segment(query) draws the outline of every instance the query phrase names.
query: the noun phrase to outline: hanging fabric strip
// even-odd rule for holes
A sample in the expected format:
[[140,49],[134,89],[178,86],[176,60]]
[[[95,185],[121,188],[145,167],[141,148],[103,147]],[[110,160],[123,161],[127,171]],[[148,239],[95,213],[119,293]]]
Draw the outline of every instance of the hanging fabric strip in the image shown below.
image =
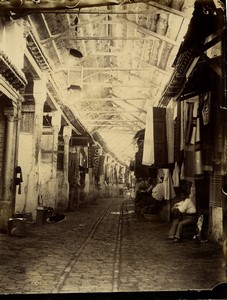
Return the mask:
[[163,169],[164,173],[163,188],[164,186],[164,199],[167,200],[174,199],[176,195],[175,192],[173,184],[173,182],[169,169]]
[[168,164],[167,140],[166,137],[166,108],[158,107],[153,107],[153,120],[154,126],[153,124],[154,142],[154,161],[156,165],[163,165],[161,166]]
[[205,93],[200,96],[200,100],[202,104],[202,113],[203,121],[203,125],[205,125],[209,124],[210,120],[211,101],[211,93]]
[[153,110],[151,106],[147,111],[146,122],[145,134],[144,141],[144,146],[142,162],[143,165],[150,166],[153,164],[154,164],[154,142],[153,123]]
[[172,108],[168,108],[167,106],[166,113],[166,133],[167,141],[168,159],[168,163],[173,163],[174,161],[174,109]]
[[176,110],[175,108],[176,114],[174,114],[174,161],[180,162],[180,151],[181,145],[180,147],[181,139],[181,119],[183,119],[183,117],[181,115],[181,110],[182,102],[178,102],[177,105]]
[[173,173],[173,177],[172,175],[173,179],[173,183],[174,187],[179,187],[180,185],[180,180],[179,176],[180,172],[180,169],[177,162],[175,162],[175,167]]
[[193,113],[194,103],[190,103],[192,102],[188,103],[187,104],[188,108],[187,113],[186,131],[185,142],[186,144],[190,144],[192,141],[193,127]]
[[180,107],[181,113],[180,111],[181,116],[180,125],[180,149],[181,151],[184,150],[185,144],[186,128],[186,124],[187,126],[186,122],[187,118],[188,108],[187,104],[184,102],[182,102]]

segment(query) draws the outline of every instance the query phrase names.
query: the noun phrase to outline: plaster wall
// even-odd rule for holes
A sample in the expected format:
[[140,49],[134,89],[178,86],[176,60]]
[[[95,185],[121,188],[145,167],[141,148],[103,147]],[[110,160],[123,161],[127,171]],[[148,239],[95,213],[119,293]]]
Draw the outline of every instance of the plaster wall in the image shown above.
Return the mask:
[[58,197],[58,183],[56,179],[57,178],[51,178],[49,171],[49,167],[48,164],[42,164],[42,179],[40,185],[41,205],[53,207],[55,208],[56,206],[57,201]]
[[20,136],[19,143],[18,160],[19,164],[22,169],[23,181],[21,185],[21,194],[17,193],[19,188],[17,185],[16,194],[15,212],[32,212],[33,218],[36,216],[36,209],[38,204],[39,184],[39,175],[38,171],[39,169],[38,164],[34,164],[34,152],[32,147],[34,138],[32,134],[25,133],[21,133]]
[[24,65],[24,51],[26,47],[26,40],[24,36],[24,30],[25,32],[24,24],[24,20],[16,20],[18,21],[10,22],[6,22],[2,27],[0,31],[0,47],[6,54],[18,70],[22,70],[22,69]]
[[69,194],[69,183],[65,180],[64,173],[63,171],[58,170],[57,173],[58,190],[57,207],[57,208],[61,210],[61,209],[64,210],[68,208]]
[[56,154],[54,153],[53,149],[55,149],[54,142],[54,138],[53,134],[50,128],[48,134],[42,135],[41,142],[41,153],[40,176],[40,204],[46,206],[50,206],[55,208],[57,202],[58,188],[58,183],[55,175],[56,173],[56,169],[55,158]]

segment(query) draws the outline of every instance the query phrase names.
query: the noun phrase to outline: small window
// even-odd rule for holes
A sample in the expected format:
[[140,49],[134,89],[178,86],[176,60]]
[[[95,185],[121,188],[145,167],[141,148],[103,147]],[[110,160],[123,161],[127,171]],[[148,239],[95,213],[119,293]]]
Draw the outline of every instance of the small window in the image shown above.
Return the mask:
[[52,127],[52,117],[47,115],[44,115],[43,118],[43,126],[48,127]]

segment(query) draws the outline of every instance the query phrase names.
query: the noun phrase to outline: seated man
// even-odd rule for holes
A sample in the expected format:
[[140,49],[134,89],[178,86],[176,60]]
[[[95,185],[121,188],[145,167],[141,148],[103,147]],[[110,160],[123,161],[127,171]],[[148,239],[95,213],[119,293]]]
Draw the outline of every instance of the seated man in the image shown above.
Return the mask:
[[141,195],[143,198],[143,207],[151,213],[158,213],[159,211],[162,207],[163,206],[164,194],[163,177],[160,177],[157,184],[154,188],[151,183],[150,185],[145,192]]
[[138,184],[138,189],[137,189],[135,202],[137,209],[138,207],[143,208],[144,206],[146,201],[151,198],[151,190],[153,186],[151,184],[151,180],[146,181],[146,180],[141,179]]
[[159,180],[158,184],[152,189],[152,196],[154,200],[158,201],[162,201],[164,198],[164,190],[163,181],[163,177],[160,177]]
[[195,198],[192,193],[192,190],[190,194],[186,199],[177,203],[173,206],[172,211],[175,212],[175,217],[172,224],[169,234],[168,238],[170,239],[174,239],[174,242],[179,242],[182,237],[183,229],[184,226],[190,224],[196,224],[197,220],[196,209],[195,202]]

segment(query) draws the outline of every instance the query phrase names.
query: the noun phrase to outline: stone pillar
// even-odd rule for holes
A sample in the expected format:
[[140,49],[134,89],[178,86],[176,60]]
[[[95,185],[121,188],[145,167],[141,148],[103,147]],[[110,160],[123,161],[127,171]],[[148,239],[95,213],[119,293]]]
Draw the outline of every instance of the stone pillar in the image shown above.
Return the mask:
[[55,179],[57,175],[57,160],[58,142],[58,134],[60,129],[61,121],[61,113],[57,111],[54,113],[52,117],[53,135],[53,161],[52,174],[52,178]]
[[58,201],[58,205],[57,203],[58,208],[64,210],[68,208],[69,202],[69,188],[68,173],[69,167],[68,169],[69,161],[69,143],[71,136],[71,132],[72,130],[70,126],[65,126],[63,131],[64,147],[64,156],[63,175],[63,180],[60,186],[59,185],[59,190],[58,197],[59,195]]
[[13,107],[6,107],[4,111],[7,123],[6,128],[5,156],[4,172],[3,177],[3,197],[0,203],[0,230],[6,231],[7,226],[7,222],[14,212],[15,204],[15,190],[14,179],[15,157],[15,143],[16,139],[15,136],[16,132],[15,125],[14,121],[17,114],[17,110]]
[[[17,196],[16,200],[18,208],[22,205],[18,205],[23,201],[24,205],[23,209],[27,212],[32,212],[33,218],[35,220],[37,211],[36,209],[38,205],[42,205],[42,193],[41,184],[42,180],[41,155],[41,139],[42,135],[43,113],[43,109],[44,103],[46,99],[46,80],[45,76],[38,80],[34,80],[33,93],[34,101],[31,105],[31,111],[34,113],[33,118],[33,127],[31,131],[25,135],[22,132],[20,135],[18,163],[22,168],[23,172],[23,185],[22,194]],[[29,146],[28,141],[30,141],[30,145]]]
[[68,182],[68,172],[69,156],[69,143],[71,136],[71,127],[67,126],[65,126],[63,131],[64,147],[64,167],[63,171],[64,175],[64,181],[67,182]]
[[4,178],[3,197],[5,201],[10,201],[13,190],[14,180],[14,169],[15,165],[14,165],[15,143],[15,137],[14,135],[15,123],[14,123],[17,112],[15,108],[13,107],[8,107],[10,108],[5,108],[4,113],[6,117],[7,123],[6,139],[5,156]]

